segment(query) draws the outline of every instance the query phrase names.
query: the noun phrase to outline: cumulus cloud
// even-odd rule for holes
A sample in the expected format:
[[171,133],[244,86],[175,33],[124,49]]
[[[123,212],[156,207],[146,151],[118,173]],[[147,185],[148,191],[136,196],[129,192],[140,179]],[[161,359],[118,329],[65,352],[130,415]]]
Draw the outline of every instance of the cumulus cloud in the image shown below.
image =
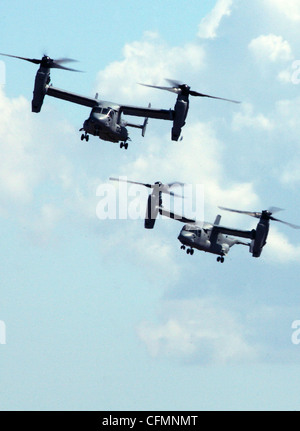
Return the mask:
[[[46,117],[42,115],[38,116],[31,113],[30,102],[23,97],[11,99],[5,95],[4,91],[0,89],[0,112],[1,116],[0,129],[0,148],[1,152],[0,167],[0,216],[13,218],[27,228],[37,242],[45,243],[51,237],[51,233],[59,222],[69,211],[86,216],[88,205],[88,190],[92,180],[86,178],[81,167],[76,169],[70,143],[73,142],[75,130],[70,124],[61,118],[45,104],[44,109],[47,113]],[[55,124],[55,128],[50,124]]]
[[232,124],[233,130],[239,130],[243,128],[251,128],[268,131],[271,131],[275,126],[272,120],[267,117],[263,114],[259,113],[254,115],[254,106],[248,103],[244,103],[242,107],[242,112],[235,113],[233,117]]
[[194,122],[185,126],[184,132],[184,138],[182,142],[174,143],[169,143],[168,149],[164,143],[169,138],[165,137],[156,138],[156,145],[148,147],[145,155],[141,155],[134,161],[128,165],[122,168],[122,173],[131,172],[134,178],[139,180],[151,177],[153,177],[153,165],[156,172],[164,172],[164,179],[158,178],[153,179],[164,181],[169,178],[172,181],[180,181],[190,184],[204,184],[204,200],[205,208],[215,211],[217,205],[224,201],[225,195],[229,205],[253,205],[257,202],[257,198],[251,182],[244,183],[240,183],[232,181],[224,186],[224,178],[226,174],[223,164],[222,158],[223,150],[223,142],[217,139],[215,131],[212,125],[199,122]]
[[231,8],[234,0],[218,0],[215,6],[211,12],[201,20],[198,30],[198,37],[206,39],[214,39],[217,35],[217,31],[222,20],[224,16],[229,16],[231,13]]
[[284,37],[271,34],[266,35],[261,35],[251,41],[248,46],[249,49],[258,60],[262,61],[268,60],[272,62],[283,61],[288,61],[293,58],[292,51],[291,47],[287,41],[282,38]]
[[247,340],[245,336],[245,329],[238,315],[214,298],[201,298],[190,300],[173,300],[165,301],[163,305],[161,321],[157,323],[146,321],[141,323],[138,329],[139,336],[146,345],[151,355],[155,357],[166,357],[187,362],[222,364],[234,363],[244,361],[252,361],[257,358],[258,352]]
[[30,124],[29,111],[29,105],[23,97],[16,98],[11,100],[5,96],[4,92],[0,89],[0,113],[1,117],[0,130],[0,143],[1,149],[0,172],[0,185],[1,195],[7,200],[17,201],[22,203],[27,202],[32,198],[32,188],[37,182],[40,176],[39,167],[35,165],[33,155],[33,145],[31,141],[32,135],[29,127],[24,126]]
[[291,21],[296,23],[300,21],[300,4],[298,0],[284,0],[286,1],[278,0],[264,0],[266,4],[270,9],[274,10],[280,14],[281,16],[285,16],[287,18]]
[[[263,252],[264,256],[269,260],[275,262],[281,263],[294,262],[300,262],[300,245],[291,244],[287,237],[283,233],[278,230],[278,228],[272,225],[270,231],[267,242],[267,244]],[[298,243],[300,236],[300,231],[299,230],[293,235],[298,237]]]
[[146,95],[151,95],[151,101],[159,101],[161,97],[160,91],[151,89],[151,93],[148,88],[138,85],[140,83],[159,85],[167,85],[163,78],[178,79],[179,81],[181,77],[188,79],[187,74],[190,76],[194,73],[198,72],[205,66],[205,50],[199,45],[191,43],[187,43],[182,46],[170,46],[161,39],[158,34],[146,32],[141,40],[126,44],[123,50],[123,60],[112,62],[103,70],[98,73],[96,81],[95,88],[100,91],[101,97],[113,97],[117,100],[123,103],[132,103],[136,104],[144,100]]

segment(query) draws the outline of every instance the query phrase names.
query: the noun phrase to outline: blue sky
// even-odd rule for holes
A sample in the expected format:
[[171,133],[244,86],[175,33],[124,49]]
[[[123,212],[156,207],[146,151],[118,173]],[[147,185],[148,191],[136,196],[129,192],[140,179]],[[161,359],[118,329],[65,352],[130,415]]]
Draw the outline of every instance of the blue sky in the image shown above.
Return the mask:
[[[247,2],[237,0],[191,1],[154,1],[143,4],[135,0],[108,2],[90,0],[86,2],[52,1],[45,6],[42,1],[1,2],[1,52],[28,57],[39,57],[46,53],[55,58],[68,56],[79,60],[78,66],[85,73],[52,72],[52,83],[60,88],[117,102],[169,109],[173,107],[175,95],[136,85],[140,82],[165,85],[164,77],[189,83],[194,90],[243,101],[239,106],[219,101],[192,99],[182,142],[170,141],[170,122],[150,120],[145,137],[133,128],[128,151],[120,150],[118,145],[91,138],[88,143],[80,141],[79,129],[90,112],[87,108],[47,97],[40,115],[31,114],[30,107],[35,71],[34,65],[5,57],[6,81],[0,92],[0,174],[1,260],[0,319],[6,326],[6,344],[0,344],[0,410],[299,410],[300,346],[292,343],[292,323],[300,318],[299,268],[300,254],[300,233],[283,225],[272,223],[268,243],[259,259],[253,259],[246,247],[234,246],[221,266],[213,255],[197,252],[191,257],[182,252],[177,238],[181,224],[170,220],[159,219],[153,231],[145,231],[142,220],[98,220],[96,210],[99,200],[96,190],[112,176],[124,176],[141,182],[176,181],[204,185],[204,215],[206,221],[213,221],[221,206],[257,211],[273,206],[285,208],[279,218],[299,224],[300,102],[297,70],[300,8],[296,0],[268,0]],[[255,226],[255,221],[248,217],[222,212],[222,224],[248,229]]]

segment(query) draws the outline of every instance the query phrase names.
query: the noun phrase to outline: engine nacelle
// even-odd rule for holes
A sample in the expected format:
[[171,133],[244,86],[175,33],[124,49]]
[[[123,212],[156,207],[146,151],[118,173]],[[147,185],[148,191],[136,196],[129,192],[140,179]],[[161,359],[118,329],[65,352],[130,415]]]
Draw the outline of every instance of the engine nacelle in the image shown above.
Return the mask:
[[178,141],[178,140],[180,136],[182,127],[185,125],[185,121],[188,111],[189,106],[189,102],[188,99],[184,100],[184,99],[178,97],[174,109],[174,117],[172,130],[171,135],[171,137],[173,141]]
[[146,212],[144,226],[147,229],[153,229],[159,211],[159,207],[163,204],[162,203],[161,191],[160,190],[157,195],[154,191],[148,197]]
[[50,69],[48,68],[40,67],[36,75],[32,102],[32,112],[36,112],[36,113],[40,112],[47,90],[47,86],[50,82]]
[[269,230],[269,220],[267,219],[262,219],[262,217],[257,225],[255,232],[254,239],[252,239],[250,246],[250,253],[251,251],[253,257],[260,257],[262,250],[265,245]]

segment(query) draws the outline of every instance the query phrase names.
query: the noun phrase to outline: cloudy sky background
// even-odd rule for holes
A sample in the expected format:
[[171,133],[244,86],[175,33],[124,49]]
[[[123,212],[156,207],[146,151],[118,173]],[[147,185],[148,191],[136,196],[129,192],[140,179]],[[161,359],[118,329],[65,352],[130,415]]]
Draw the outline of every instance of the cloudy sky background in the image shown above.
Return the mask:
[[[87,2],[55,1],[48,4],[46,13],[42,1],[17,2],[4,0],[1,6],[1,53],[40,58],[44,52],[54,58],[66,56],[80,60],[78,66],[84,74],[53,70],[52,83],[60,88],[117,102],[169,109],[174,106],[174,94],[140,86],[138,82],[165,85],[164,77],[187,82],[196,91],[243,101],[239,105],[208,99],[191,98],[189,117],[180,142],[170,141],[171,122],[150,120],[144,139],[136,129],[130,130],[131,142],[126,152],[117,145],[91,137],[88,143],[80,141],[79,129],[90,112],[87,108],[47,97],[40,115],[30,113],[35,65],[4,57],[5,81],[0,90],[0,214],[2,223],[0,319],[6,324],[6,345],[0,345],[0,409],[196,410],[209,409],[298,409],[300,404],[299,387],[300,346],[292,343],[292,323],[300,318],[299,265],[300,257],[300,233],[281,224],[272,223],[268,243],[259,259],[254,259],[246,247],[234,246],[221,266],[213,255],[197,252],[191,257],[182,252],[177,237],[182,224],[164,219],[158,220],[154,231],[144,230],[142,220],[99,220],[96,214],[99,186],[108,183],[109,176],[125,176],[138,182],[177,181],[204,186],[204,219],[211,222],[220,213],[223,224],[247,229],[255,227],[255,220],[241,215],[220,212],[219,205],[245,210],[259,211],[274,205],[285,209],[278,217],[299,225],[300,102],[299,3],[295,0],[255,0],[251,3],[240,0],[196,1],[153,1],[150,6],[134,0],[111,3],[91,0]],[[145,196],[140,189],[133,187],[130,194],[140,196],[141,213],[145,208]]]

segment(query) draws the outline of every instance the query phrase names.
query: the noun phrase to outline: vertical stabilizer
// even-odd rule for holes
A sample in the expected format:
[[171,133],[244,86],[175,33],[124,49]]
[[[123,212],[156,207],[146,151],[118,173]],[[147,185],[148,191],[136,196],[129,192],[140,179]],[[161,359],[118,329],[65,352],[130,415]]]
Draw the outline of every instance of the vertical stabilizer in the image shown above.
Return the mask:
[[214,225],[219,225],[220,224],[221,216],[222,215],[217,215],[215,220]]

